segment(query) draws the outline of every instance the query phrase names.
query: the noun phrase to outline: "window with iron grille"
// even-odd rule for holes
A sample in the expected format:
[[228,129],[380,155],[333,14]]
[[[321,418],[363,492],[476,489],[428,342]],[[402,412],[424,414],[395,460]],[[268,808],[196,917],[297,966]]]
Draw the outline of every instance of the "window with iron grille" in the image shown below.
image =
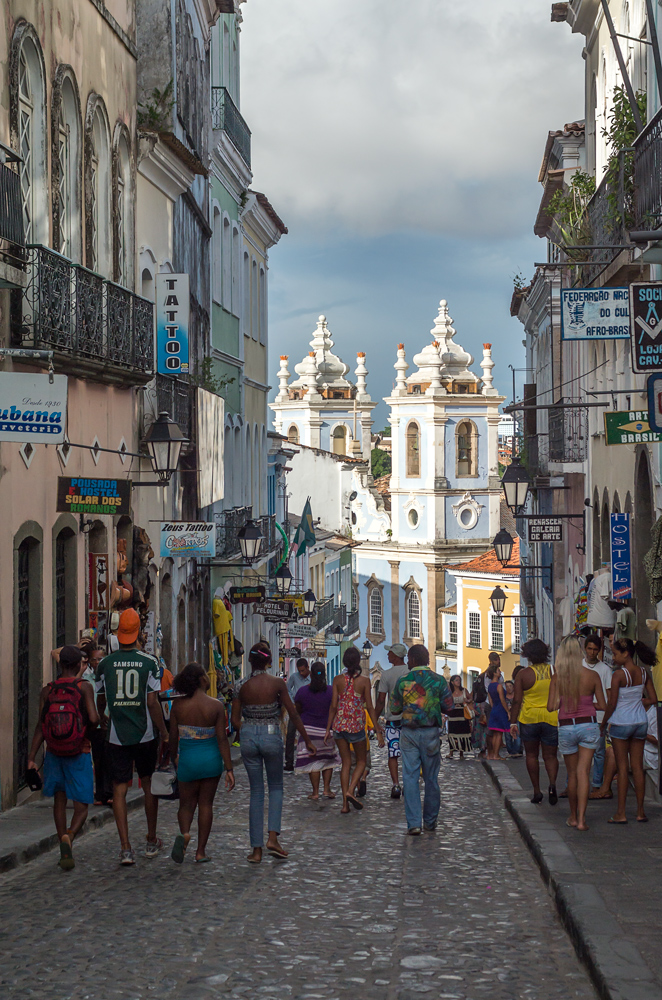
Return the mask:
[[481,647],[481,616],[480,612],[469,612],[468,617],[468,647],[479,648]]
[[458,623],[456,619],[451,619],[448,623],[448,641],[449,645],[457,645],[458,637]]
[[370,593],[369,603],[370,617],[370,632],[378,635],[383,633],[383,601],[381,592],[377,587],[373,587]]
[[492,615],[490,621],[490,650],[500,651],[504,651],[504,625],[503,618],[496,615]]
[[[512,653],[520,653],[521,622],[519,618],[513,618],[513,632]],[[516,612],[519,613],[519,608],[516,608]]]
[[421,635],[421,612],[420,599],[418,594],[415,590],[411,590],[408,596],[407,603],[407,616],[408,636],[412,639],[420,639]]

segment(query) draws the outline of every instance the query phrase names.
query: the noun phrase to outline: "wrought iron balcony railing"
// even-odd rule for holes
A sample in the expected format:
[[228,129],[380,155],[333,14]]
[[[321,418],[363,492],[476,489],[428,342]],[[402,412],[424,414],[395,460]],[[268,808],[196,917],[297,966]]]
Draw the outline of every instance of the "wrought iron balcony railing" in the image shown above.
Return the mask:
[[124,384],[144,384],[152,378],[154,360],[153,303],[42,246],[27,247],[28,277],[27,288],[13,294],[20,305],[12,309],[12,341],[14,346],[54,351],[62,367],[74,374],[101,376],[104,382]]
[[[587,425],[587,410],[577,404],[582,402],[578,399],[561,399],[555,408],[549,410],[549,459],[553,462],[581,462],[586,459],[588,430]],[[564,404],[575,404],[570,406]]]
[[334,622],[334,600],[332,596],[321,600],[317,602],[315,612],[315,624],[318,630],[325,628]]
[[347,621],[346,632],[348,638],[352,637],[359,633],[359,612],[357,608],[348,612],[347,613]]
[[157,374],[156,379],[157,412],[167,411],[169,415],[179,426],[186,438],[191,439],[191,401],[195,386],[185,380],[176,377]]
[[22,248],[24,244],[24,234],[21,199],[20,180],[18,173],[5,163],[0,163],[0,239],[8,241],[16,248]]
[[213,130],[224,130],[250,170],[251,164],[251,132],[231,97],[226,87],[212,87],[212,104],[211,108],[212,126]]
[[231,556],[240,552],[238,532],[252,517],[252,506],[230,508],[217,516],[216,537],[216,556]]
[[662,219],[662,108],[649,122],[634,142],[634,229],[639,230],[659,229]]

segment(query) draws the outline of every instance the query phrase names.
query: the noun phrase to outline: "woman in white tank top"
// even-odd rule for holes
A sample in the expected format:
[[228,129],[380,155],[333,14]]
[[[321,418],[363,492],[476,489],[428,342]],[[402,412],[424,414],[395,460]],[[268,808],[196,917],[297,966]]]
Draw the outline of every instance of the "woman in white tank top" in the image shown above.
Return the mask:
[[[623,824],[628,822],[625,812],[628,784],[628,764],[632,770],[637,802],[637,821],[646,822],[647,818],[644,812],[645,779],[643,764],[643,754],[647,730],[647,708],[657,701],[652,681],[644,666],[652,666],[656,661],[656,653],[644,643],[625,639],[618,639],[611,642],[615,667],[609,692],[609,701],[601,726],[603,734],[608,723],[617,767],[618,781],[618,808],[609,823]],[[639,663],[634,661],[635,654]]]

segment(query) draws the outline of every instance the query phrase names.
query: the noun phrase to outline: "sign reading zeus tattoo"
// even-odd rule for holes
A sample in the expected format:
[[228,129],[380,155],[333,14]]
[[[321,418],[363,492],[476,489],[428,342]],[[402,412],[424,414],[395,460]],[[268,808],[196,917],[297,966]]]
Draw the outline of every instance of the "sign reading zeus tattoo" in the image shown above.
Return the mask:
[[160,273],[156,275],[157,373],[176,376],[189,373],[189,313],[190,309],[189,286],[189,274]]
[[634,372],[650,373],[652,371],[662,370],[662,283],[634,283],[630,285],[630,314],[632,363]]
[[528,540],[530,543],[537,542],[561,542],[563,539],[563,525],[561,520],[552,516],[548,517],[542,516],[528,519]]

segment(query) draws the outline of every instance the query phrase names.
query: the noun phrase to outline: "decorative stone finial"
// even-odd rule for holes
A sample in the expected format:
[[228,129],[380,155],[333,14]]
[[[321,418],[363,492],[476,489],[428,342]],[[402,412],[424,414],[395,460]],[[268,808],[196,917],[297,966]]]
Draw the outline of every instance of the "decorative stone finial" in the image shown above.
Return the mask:
[[278,373],[279,385],[279,391],[277,396],[277,400],[282,401],[288,399],[288,382],[290,375],[287,364],[288,360],[288,356],[280,356],[280,368]]
[[483,372],[482,380],[483,384],[482,394],[486,395],[498,395],[497,391],[493,386],[493,376],[492,371],[495,365],[491,353],[491,343],[483,343],[483,359],[480,365]]
[[356,378],[356,399],[359,401],[369,401],[370,397],[367,391],[367,387],[366,380],[368,373],[365,363],[366,356],[365,352],[357,352],[357,366],[355,370]]
[[430,375],[430,384],[425,394],[431,396],[443,395],[446,391],[442,385],[441,378],[441,374],[442,362],[439,353],[439,344],[435,340],[432,345],[434,352],[430,351],[430,357],[426,360]]
[[405,354],[404,343],[399,343],[397,353],[397,359],[394,365],[396,372],[396,385],[393,392],[394,395],[407,395],[406,378],[406,373],[409,367],[405,359]]

